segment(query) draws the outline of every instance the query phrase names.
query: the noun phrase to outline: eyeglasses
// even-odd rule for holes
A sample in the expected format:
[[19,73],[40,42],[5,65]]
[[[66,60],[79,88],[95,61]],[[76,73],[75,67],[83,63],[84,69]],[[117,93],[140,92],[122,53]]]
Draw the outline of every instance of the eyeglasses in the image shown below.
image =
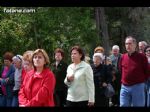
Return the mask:
[[146,50],[146,52],[150,52],[150,48],[149,50]]

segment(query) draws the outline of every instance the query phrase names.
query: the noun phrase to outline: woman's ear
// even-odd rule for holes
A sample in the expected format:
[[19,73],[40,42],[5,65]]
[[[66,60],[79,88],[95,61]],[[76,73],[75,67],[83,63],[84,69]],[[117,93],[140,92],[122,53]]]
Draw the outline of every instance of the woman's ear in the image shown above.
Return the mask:
[[82,58],[82,54],[80,54],[80,60]]

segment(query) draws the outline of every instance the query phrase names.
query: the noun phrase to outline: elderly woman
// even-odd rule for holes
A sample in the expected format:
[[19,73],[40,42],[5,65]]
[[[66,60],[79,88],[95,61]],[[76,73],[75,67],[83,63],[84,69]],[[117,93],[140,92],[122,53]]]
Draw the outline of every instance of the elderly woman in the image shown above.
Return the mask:
[[0,90],[1,88],[0,99],[0,106],[9,107],[11,106],[13,94],[12,96],[13,93],[12,93],[14,78],[15,67],[14,66],[12,63],[12,59],[13,55],[11,52],[6,52],[3,57],[4,61],[4,66],[3,64],[2,69],[0,75],[0,81],[1,85]]
[[41,49],[36,49],[38,50],[35,50],[32,57],[32,61],[34,68],[34,69],[29,72],[27,72],[20,90],[19,93],[19,106],[26,107],[35,107],[39,106],[48,107],[53,107],[54,105],[54,101],[53,97],[55,84],[55,77],[54,75],[47,66],[49,63],[49,58],[45,50]]
[[66,77],[64,81],[67,86],[68,86],[67,101],[66,106],[69,107],[80,107],[78,106],[84,107],[89,106],[93,106],[95,101],[94,97],[95,93],[93,77],[93,72],[91,67],[90,66],[90,65],[83,61],[85,56],[82,49],[78,46],[73,46],[71,50],[71,58],[73,63],[69,65],[67,69],[67,73]]
[[17,55],[12,58],[14,66],[15,66],[14,82],[13,93],[12,107],[18,107],[19,106],[18,97],[18,93],[20,89],[22,81],[22,75],[24,71],[22,64],[23,66],[23,60],[21,55]]
[[104,65],[103,62],[103,54],[101,53],[94,53],[93,58],[93,64],[91,66],[93,70],[94,76],[95,93],[95,106],[98,107],[96,106],[103,107],[108,107],[109,105],[109,98],[106,97],[104,93],[105,93],[105,90],[107,86],[107,84],[111,82],[111,75],[109,74],[110,72],[108,70],[107,65]]

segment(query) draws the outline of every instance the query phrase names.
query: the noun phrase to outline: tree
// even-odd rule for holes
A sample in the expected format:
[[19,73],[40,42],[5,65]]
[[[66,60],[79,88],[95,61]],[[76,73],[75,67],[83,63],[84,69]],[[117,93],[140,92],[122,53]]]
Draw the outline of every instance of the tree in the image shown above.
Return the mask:
[[[101,29],[101,33],[102,37],[101,35],[102,39],[101,37],[102,42],[102,46],[103,46],[105,50],[105,53],[108,57],[110,49],[109,40],[108,28],[105,14],[105,8],[103,7],[99,7],[97,8],[96,9],[96,18],[98,31],[100,32],[100,27]],[[98,34],[100,34],[99,32]]]

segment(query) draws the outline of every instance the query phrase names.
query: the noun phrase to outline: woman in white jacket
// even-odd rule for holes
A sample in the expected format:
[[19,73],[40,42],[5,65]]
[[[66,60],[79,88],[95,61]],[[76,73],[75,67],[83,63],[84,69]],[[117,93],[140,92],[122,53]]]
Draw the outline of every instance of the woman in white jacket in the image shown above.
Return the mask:
[[66,77],[64,81],[67,86],[68,86],[67,99],[66,105],[67,107],[74,106],[94,106],[95,98],[94,100],[95,91],[93,77],[93,73],[92,69],[90,65],[83,61],[85,56],[82,49],[78,46],[73,46],[71,50],[71,58],[73,63],[69,65],[67,69],[67,73]]

